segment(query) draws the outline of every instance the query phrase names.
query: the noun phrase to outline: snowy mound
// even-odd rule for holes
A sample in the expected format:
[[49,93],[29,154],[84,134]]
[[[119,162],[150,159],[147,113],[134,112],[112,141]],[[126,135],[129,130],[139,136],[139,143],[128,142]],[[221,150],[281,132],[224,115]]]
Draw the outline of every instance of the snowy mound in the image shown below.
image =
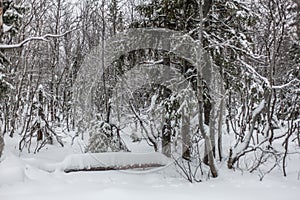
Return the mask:
[[16,182],[20,182],[24,181],[26,176],[25,173],[25,167],[24,165],[19,158],[11,154],[8,154],[5,159],[1,162],[0,167],[0,185],[5,184],[12,184]]
[[110,153],[97,153],[79,154],[71,155],[65,158],[65,160],[57,166],[57,170],[66,171],[64,172],[85,171],[108,170],[121,170],[126,169],[141,168],[158,167],[166,165],[172,161],[168,158],[162,154],[157,152],[153,153],[141,153],[119,152],[112,152]]

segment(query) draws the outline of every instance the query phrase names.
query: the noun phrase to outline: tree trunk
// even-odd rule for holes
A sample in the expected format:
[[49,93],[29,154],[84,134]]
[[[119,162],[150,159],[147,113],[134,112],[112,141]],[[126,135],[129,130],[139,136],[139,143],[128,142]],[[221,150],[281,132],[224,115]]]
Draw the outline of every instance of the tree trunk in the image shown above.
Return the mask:
[[125,166],[105,167],[98,167],[80,168],[81,169],[76,168],[72,169],[68,169],[64,170],[65,173],[82,172],[86,172],[103,171],[121,170],[143,169],[141,170],[144,170],[149,169],[162,167],[166,165],[161,164],[151,163],[149,164],[134,164]]
[[[208,126],[209,124],[209,137],[211,142],[212,150],[212,152],[215,159],[216,155],[216,150],[215,143],[216,145],[215,136],[215,104],[212,99],[210,105],[210,111],[207,111],[204,109],[205,114],[207,112],[211,113],[207,116],[209,116],[209,121]],[[206,145],[208,143],[205,143],[204,155],[203,162],[207,165],[209,165],[209,150]],[[205,122],[203,123],[207,124]],[[207,120],[203,120],[205,121]]]
[[[2,38],[3,30],[3,2],[4,1],[0,0],[0,39]],[[1,159],[3,148],[4,150],[4,143],[3,134],[1,128],[2,124],[0,124],[0,157]]]
[[39,104],[38,111],[38,115],[40,119],[38,120],[37,125],[37,140],[38,142],[43,140],[44,139],[43,134],[41,123],[42,119],[44,118],[43,113],[43,107],[42,109],[43,101],[43,93],[41,89],[42,88],[39,88],[38,95],[38,106]]
[[216,156],[216,149],[215,132],[216,134],[215,129],[216,120],[215,117],[215,102],[212,101],[211,104],[212,110],[211,108],[210,121],[210,132],[209,134],[212,146],[212,151],[215,158]]
[[191,144],[190,127],[190,118],[189,113],[188,113],[186,108],[185,107],[182,111],[182,132],[181,130],[182,138],[182,157],[185,159],[189,160],[191,156]]
[[229,169],[233,169],[233,165],[237,162],[239,158],[245,154],[245,152],[249,146],[250,142],[251,139],[254,131],[255,125],[260,115],[264,110],[266,106],[266,102],[264,99],[257,108],[253,111],[254,115],[252,118],[251,124],[249,132],[245,137],[244,141],[239,145],[242,145],[233,150],[231,148],[230,151],[227,165]]
[[[224,98],[222,97],[220,104],[218,120],[218,144],[217,142],[218,148],[218,153],[219,159],[221,162],[223,157],[222,154],[222,128],[223,120],[224,104]],[[222,84],[221,87],[221,95],[224,95],[224,88]]]
[[106,114],[105,119],[108,124],[110,121],[110,115],[109,100],[107,88],[106,78],[107,78],[106,70],[105,61],[105,42],[106,32],[105,9],[104,10],[106,2],[105,0],[102,0],[102,6],[101,4],[102,9],[101,12],[102,22],[101,47],[101,63],[103,71],[103,80],[104,96],[105,110]]
[[202,136],[205,140],[205,145],[207,149],[207,153],[209,162],[209,166],[212,174],[212,177],[217,177],[218,173],[215,165],[214,160],[212,149],[211,141],[204,127],[203,112],[203,108],[204,104],[203,99],[203,81],[202,83],[203,77],[203,71],[202,73],[203,67],[203,46],[202,42],[203,24],[203,0],[199,0],[199,10],[200,20],[199,18],[200,23],[199,24],[198,37],[199,42],[198,42],[197,63],[197,89],[198,109],[198,115],[199,129],[202,135]]
[[165,122],[163,126],[162,133],[162,153],[168,157],[171,157],[171,134],[172,136],[171,129],[172,131],[171,126],[171,120],[167,118],[166,117]]

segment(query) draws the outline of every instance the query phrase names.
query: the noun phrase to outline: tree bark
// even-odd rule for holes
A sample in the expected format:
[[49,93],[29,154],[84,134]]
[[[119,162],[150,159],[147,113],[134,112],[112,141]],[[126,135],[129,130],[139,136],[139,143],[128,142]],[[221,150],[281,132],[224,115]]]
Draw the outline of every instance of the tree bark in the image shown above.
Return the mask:
[[110,123],[110,116],[109,99],[108,95],[106,79],[107,77],[105,65],[105,42],[106,32],[105,7],[106,1],[104,0],[102,0],[102,6],[101,4],[102,9],[101,12],[102,22],[101,47],[101,63],[103,71],[103,82],[104,94],[105,110],[106,114],[105,119],[107,123]]
[[[218,148],[218,153],[219,159],[221,162],[223,157],[222,152],[223,151],[222,144],[222,138],[223,140],[222,134],[223,136],[222,131],[223,118],[224,106],[224,98],[222,97],[220,104],[218,120],[218,144],[217,142]],[[222,84],[221,87],[221,94],[224,95],[224,88]]]
[[191,156],[191,144],[190,127],[190,118],[189,114],[186,109],[185,107],[182,111],[182,132],[181,130],[182,138],[182,157],[185,159],[189,160]]
[[215,126],[216,122],[215,115],[215,102],[213,101],[212,100],[211,105],[212,107],[210,117],[210,132],[209,134],[212,145],[212,151],[215,158],[216,156],[216,142],[215,133],[216,135]]
[[[3,2],[4,1],[0,0],[0,42],[2,37],[3,31]],[[1,128],[2,124],[0,124],[0,157],[1,159],[3,148],[4,150],[4,141]]]
[[171,120],[167,118],[166,117],[165,122],[163,126],[162,133],[162,153],[168,157],[171,157],[171,134],[172,136]]
[[[215,122],[216,124],[215,117],[215,102],[212,101],[214,100],[211,100],[210,105],[210,111],[208,111],[204,109],[204,113],[209,112],[208,117],[209,115],[208,121],[209,119],[209,124],[208,122],[209,128],[209,136],[212,148],[211,150],[215,159],[216,155],[216,147],[215,134],[216,136],[215,127]],[[207,165],[209,165],[209,150],[206,145],[206,142],[205,144],[204,155],[203,162]],[[206,121],[206,120],[207,119],[203,120]],[[205,121],[204,123],[206,124]]]
[[199,13],[200,17],[199,21],[200,21],[199,25],[198,36],[199,37],[197,57],[197,90],[198,110],[198,121],[199,129],[203,138],[205,139],[205,145],[207,149],[207,153],[208,157],[210,170],[212,174],[212,177],[217,177],[218,173],[215,165],[214,160],[212,149],[212,146],[210,138],[206,132],[205,127],[204,129],[203,110],[204,105],[203,96],[203,66],[203,57],[204,53],[202,41],[203,37],[203,0],[199,0]]
[[39,104],[38,111],[38,116],[40,119],[39,121],[38,119],[37,126],[37,141],[42,141],[44,139],[43,134],[41,123],[42,119],[44,119],[43,108],[42,109],[43,101],[43,93],[41,89],[42,88],[39,88],[38,95],[38,106]]

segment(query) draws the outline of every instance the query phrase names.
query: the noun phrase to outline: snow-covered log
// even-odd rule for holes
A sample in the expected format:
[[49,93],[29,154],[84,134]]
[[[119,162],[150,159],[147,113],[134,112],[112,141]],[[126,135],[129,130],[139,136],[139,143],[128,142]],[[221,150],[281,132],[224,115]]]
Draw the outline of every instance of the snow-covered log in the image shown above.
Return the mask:
[[84,171],[93,171],[116,170],[122,170],[140,168],[162,167],[173,161],[162,154],[157,152],[151,153],[141,153],[119,152],[112,152],[110,153],[99,153],[79,154],[71,155],[65,158],[63,162],[59,164],[56,168],[56,170],[63,171],[67,173],[71,172]]

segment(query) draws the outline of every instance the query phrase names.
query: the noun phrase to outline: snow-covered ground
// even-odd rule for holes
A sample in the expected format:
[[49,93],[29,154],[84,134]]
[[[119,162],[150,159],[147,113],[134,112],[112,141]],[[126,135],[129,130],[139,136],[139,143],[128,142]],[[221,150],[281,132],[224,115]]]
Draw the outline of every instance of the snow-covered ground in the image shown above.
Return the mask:
[[[300,181],[296,170],[300,170],[300,155],[293,156],[294,165],[289,167],[291,170],[287,178],[283,177],[279,170],[275,170],[272,174],[265,177],[263,181],[259,181],[259,177],[257,173],[249,174],[248,172],[234,171],[226,169],[226,163],[218,163],[220,176],[218,178],[192,184],[188,182],[178,174],[173,164],[166,167],[144,170],[108,171],[65,173],[58,167],[50,172],[46,170],[48,166],[64,166],[61,164],[68,164],[68,159],[72,158],[76,160],[75,154],[81,153],[79,148],[75,148],[67,145],[63,148],[59,147],[50,147],[43,149],[39,154],[28,154],[24,152],[20,154],[16,148],[16,144],[13,140],[6,138],[6,145],[4,156],[0,165],[0,200],[90,200],[110,199],[135,200],[171,199],[175,200],[189,199],[206,199],[213,200],[217,199],[226,200],[251,200],[267,199],[278,200],[300,200]],[[119,161],[121,164],[134,162],[132,160],[128,161]],[[105,162],[112,162],[113,159],[106,158]],[[147,149],[141,142],[141,149]],[[163,160],[159,155],[154,159]],[[138,146],[134,148],[138,152]],[[113,157],[112,153],[109,157]]]

